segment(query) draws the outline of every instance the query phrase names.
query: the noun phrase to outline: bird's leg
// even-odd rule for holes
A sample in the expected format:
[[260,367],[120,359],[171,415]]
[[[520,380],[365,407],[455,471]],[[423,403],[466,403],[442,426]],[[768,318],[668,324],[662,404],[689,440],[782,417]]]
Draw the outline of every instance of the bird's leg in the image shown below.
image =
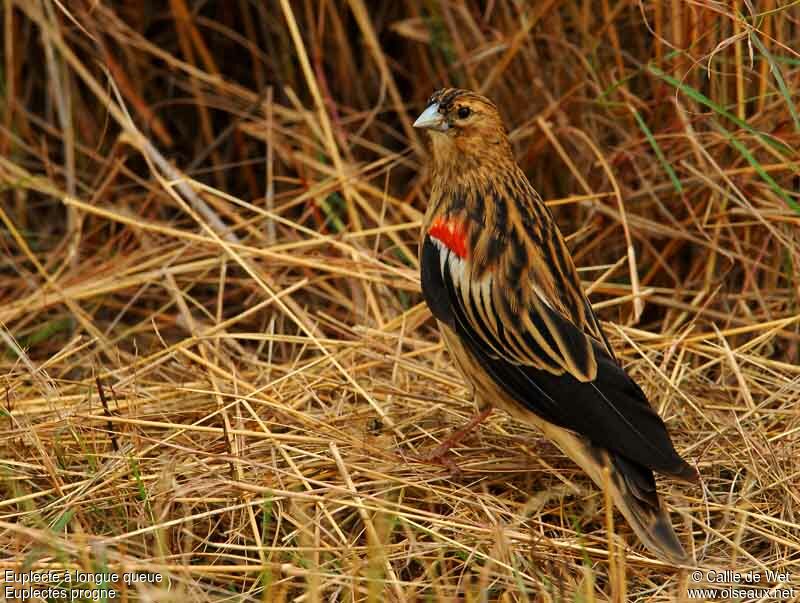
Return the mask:
[[477,426],[481,423],[493,412],[493,406],[488,406],[483,410],[477,414],[463,427],[455,431],[438,446],[429,457],[430,461],[439,462],[448,466],[451,464],[445,460],[445,456],[450,449],[456,445]]

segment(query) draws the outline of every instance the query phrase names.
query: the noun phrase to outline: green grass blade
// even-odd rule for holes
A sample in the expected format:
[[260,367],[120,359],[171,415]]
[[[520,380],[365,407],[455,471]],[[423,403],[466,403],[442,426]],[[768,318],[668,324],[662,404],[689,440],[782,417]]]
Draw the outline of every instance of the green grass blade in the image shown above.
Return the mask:
[[642,117],[635,109],[631,108],[631,110],[640,128],[641,128],[654,151],[659,161],[669,176],[676,191],[681,195],[683,191],[681,183],[672,167],[666,158],[663,152],[651,131]]
[[786,157],[793,154],[792,150],[784,144],[770,135],[756,130],[745,121],[739,118],[697,90],[667,74],[656,67],[651,65],[647,68],[652,74],[662,79],[685,94],[689,97],[713,110],[716,113],[723,116],[737,124],[738,126],[756,136],[777,150]]
[[763,44],[757,36],[751,34],[750,39],[759,51],[769,63],[770,70],[776,81],[779,89],[785,101],[794,123],[796,133],[800,131],[800,117],[787,87],[781,71],[779,67],[768,50]]
[[727,138],[731,144],[750,164],[762,179],[770,188],[774,192],[785,201],[787,205],[797,213],[800,214],[800,204],[796,201],[766,172],[758,161],[747,148],[744,144],[737,140],[733,134],[717,123],[717,126]]

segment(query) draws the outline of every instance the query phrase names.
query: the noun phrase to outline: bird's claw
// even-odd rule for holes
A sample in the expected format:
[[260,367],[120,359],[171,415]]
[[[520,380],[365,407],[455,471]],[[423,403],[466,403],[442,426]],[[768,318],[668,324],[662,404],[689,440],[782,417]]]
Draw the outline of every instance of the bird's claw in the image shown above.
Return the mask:
[[462,475],[462,470],[450,455],[447,454],[449,447],[442,449],[444,447],[440,446],[431,454],[427,458],[427,462],[435,465],[439,465],[449,470],[450,474],[450,477],[458,477]]

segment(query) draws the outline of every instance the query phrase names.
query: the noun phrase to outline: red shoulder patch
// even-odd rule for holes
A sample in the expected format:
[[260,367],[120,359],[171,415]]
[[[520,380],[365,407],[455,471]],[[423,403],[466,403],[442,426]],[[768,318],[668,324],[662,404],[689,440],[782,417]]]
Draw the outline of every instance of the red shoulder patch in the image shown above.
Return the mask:
[[434,220],[428,232],[429,236],[438,240],[460,258],[467,258],[467,234],[465,225],[459,221],[440,216]]

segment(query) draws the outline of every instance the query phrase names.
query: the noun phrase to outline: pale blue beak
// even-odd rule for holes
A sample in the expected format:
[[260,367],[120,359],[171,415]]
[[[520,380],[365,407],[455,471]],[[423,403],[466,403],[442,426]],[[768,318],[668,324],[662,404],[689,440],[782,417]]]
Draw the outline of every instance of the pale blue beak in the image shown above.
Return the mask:
[[422,112],[413,124],[414,128],[429,129],[437,131],[445,131],[450,127],[444,116],[439,111],[439,103],[432,103]]

